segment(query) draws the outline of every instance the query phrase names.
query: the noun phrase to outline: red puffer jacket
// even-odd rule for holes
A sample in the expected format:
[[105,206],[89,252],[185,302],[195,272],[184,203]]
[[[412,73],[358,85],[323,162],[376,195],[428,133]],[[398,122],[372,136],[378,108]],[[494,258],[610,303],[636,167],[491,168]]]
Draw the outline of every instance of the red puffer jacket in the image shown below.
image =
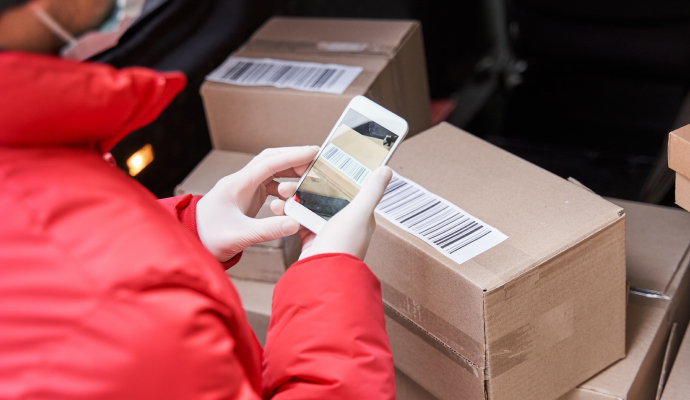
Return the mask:
[[275,288],[271,326],[264,354],[248,324],[238,296],[220,264],[206,251],[195,234],[195,206],[197,199],[190,196],[156,202],[154,197],[130,178],[104,161],[103,156],[121,137],[153,120],[186,83],[179,73],[160,74],[140,67],[118,71],[104,65],[80,64],[49,57],[16,53],[0,53],[0,398],[71,399],[394,399],[393,365],[384,325],[379,284],[363,262],[342,254],[314,256],[293,265]]

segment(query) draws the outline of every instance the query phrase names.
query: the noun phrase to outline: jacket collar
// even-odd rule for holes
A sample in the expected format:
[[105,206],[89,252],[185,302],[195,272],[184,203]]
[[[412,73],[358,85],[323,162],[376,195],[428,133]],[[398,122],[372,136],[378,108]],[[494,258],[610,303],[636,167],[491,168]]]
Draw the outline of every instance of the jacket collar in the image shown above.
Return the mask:
[[184,87],[186,83],[186,77],[180,72],[160,73],[149,69],[137,67],[117,70],[107,65],[92,63],[79,63],[54,57],[15,52],[0,52],[0,146],[25,147],[61,146],[66,147],[90,147],[102,153],[107,152],[120,140],[131,132],[153,121]]

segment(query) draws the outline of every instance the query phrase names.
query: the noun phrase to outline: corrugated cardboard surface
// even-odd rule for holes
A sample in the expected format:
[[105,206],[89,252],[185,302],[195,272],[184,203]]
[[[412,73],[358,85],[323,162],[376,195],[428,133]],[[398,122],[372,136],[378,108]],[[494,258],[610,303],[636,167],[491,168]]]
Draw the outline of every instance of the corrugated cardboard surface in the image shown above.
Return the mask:
[[301,240],[293,235],[280,241],[283,245],[280,247],[257,245],[250,246],[244,250],[240,261],[234,266],[226,271],[229,276],[245,279],[276,283],[280,278],[288,267],[298,259],[301,252]]
[[395,321],[389,329],[396,365],[407,375],[439,398],[484,398],[485,389],[490,399],[513,398],[547,399],[559,396],[624,355],[625,303],[626,292],[625,275],[624,218],[620,208],[583,189],[447,124],[442,124],[403,143],[390,162],[392,168],[506,234],[509,239],[462,265],[454,263],[420,240],[377,216],[378,226],[365,260],[381,280],[389,321]]
[[404,373],[396,368],[395,371],[396,395],[396,400],[437,400],[437,398],[432,395],[422,387],[404,374]]
[[683,175],[676,173],[676,182],[675,199],[675,203],[686,210],[690,211],[690,179]]
[[[233,54],[237,56],[339,64],[363,67],[363,71],[341,95],[301,91],[288,88],[238,86],[214,82],[205,82],[201,90],[214,148],[257,153],[265,148],[301,145],[321,145],[349,101],[356,95],[364,95],[406,119],[410,126],[410,136],[430,127],[429,95],[421,29],[419,22],[411,21],[296,18],[277,17],[268,21],[250,40],[244,47]],[[334,43],[367,43],[368,47],[358,52],[329,51],[327,46],[320,45]]]
[[664,389],[670,374],[671,369],[679,350],[683,337],[679,332],[680,330],[678,322],[674,322],[672,326],[665,352],[661,375],[656,396],[656,400],[660,400]]
[[[686,333],[674,364],[669,378],[662,396],[662,400],[685,400],[690,398],[690,334]],[[687,308],[688,304],[685,305]]]
[[259,341],[262,347],[265,346],[266,337],[270,319],[273,290],[276,284],[261,282],[251,281],[235,278],[231,279],[240,296],[242,303],[247,315],[248,321]]
[[[297,260],[301,251],[301,241],[297,235],[251,246],[244,251],[240,262],[228,270],[228,275],[240,278],[272,282],[277,282],[284,272],[286,268]],[[195,168],[175,190],[176,195],[192,194],[197,195],[205,195],[221,178],[236,172],[248,164],[255,157],[250,154],[218,150],[212,150]],[[256,218],[265,218],[273,216],[269,206],[274,197],[270,196],[257,214]]]
[[687,210],[690,210],[690,174],[690,125],[687,125],[674,131],[669,134],[668,153],[668,158],[669,168],[676,171],[676,204]]
[[[630,294],[627,313],[627,345],[626,358],[619,361],[566,395],[561,400],[569,400],[595,398],[606,395],[613,399],[654,399],[657,393],[662,364],[665,358],[670,329],[676,320],[679,326],[686,326],[690,313],[690,309],[680,305],[690,303],[690,275],[688,271],[689,260],[687,253],[690,242],[690,214],[676,209],[612,199],[626,211],[627,235],[627,275],[633,293]],[[649,298],[633,294],[638,289],[650,290],[665,298]]]
[[687,125],[676,130],[670,133],[669,137],[668,150],[669,168],[685,176],[690,176],[690,125]]
[[248,164],[254,157],[254,155],[246,153],[217,150],[211,150],[206,156],[182,182],[175,189],[175,195],[193,194],[194,195],[204,195],[213,188],[218,181],[224,177],[238,171]]

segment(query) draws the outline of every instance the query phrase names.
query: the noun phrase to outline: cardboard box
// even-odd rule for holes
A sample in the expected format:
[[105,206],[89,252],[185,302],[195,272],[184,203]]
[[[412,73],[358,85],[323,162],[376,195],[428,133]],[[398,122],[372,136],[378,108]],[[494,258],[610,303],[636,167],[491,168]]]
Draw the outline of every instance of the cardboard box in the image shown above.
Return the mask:
[[686,125],[670,133],[669,136],[668,152],[669,168],[687,177],[690,177],[690,125]]
[[581,187],[556,176],[448,124],[443,123],[403,143],[390,162],[393,169],[501,231],[510,238],[459,266],[421,240],[377,215],[377,226],[365,261],[381,281],[390,342],[397,368],[439,399],[555,399],[625,355],[625,318],[626,296],[625,265],[625,217],[622,209]]
[[690,125],[689,124],[674,131],[669,134],[668,155],[669,168],[676,171],[676,204],[690,211]]
[[[287,268],[298,259],[301,252],[301,241],[296,234],[289,237],[251,246],[244,251],[240,262],[227,271],[228,275],[239,278],[270,282],[277,282]],[[176,195],[190,194],[197,195],[204,195],[223,177],[238,171],[250,162],[254,156],[250,154],[217,150],[212,151],[205,157],[175,190]],[[257,218],[265,218],[273,216],[270,206],[273,197],[269,196],[266,202],[257,215]]]
[[662,374],[663,367],[675,357],[678,344],[671,334],[674,323],[677,328],[677,336],[681,338],[690,317],[690,281],[688,249],[690,245],[690,214],[676,209],[619,200],[611,200],[624,208],[626,214],[627,252],[627,272],[630,288],[627,316],[627,356],[564,396],[560,400],[606,399],[611,400],[657,399],[664,382]]
[[271,283],[246,280],[235,278],[231,279],[241,298],[243,307],[246,313],[248,321],[262,347],[264,347],[271,314],[272,298],[273,291],[275,284]]
[[410,136],[430,127],[429,95],[421,26],[417,21],[299,18],[275,17],[270,20],[239,50],[233,56],[327,63],[362,67],[364,69],[342,94],[332,94],[266,86],[243,86],[207,81],[202,85],[201,90],[214,148],[257,154],[265,148],[302,145],[321,145],[351,99],[357,95],[364,95],[406,119],[410,125]]
[[685,400],[690,398],[690,333],[686,332],[685,337],[682,342],[681,348],[673,365],[672,370],[661,399],[664,400]]

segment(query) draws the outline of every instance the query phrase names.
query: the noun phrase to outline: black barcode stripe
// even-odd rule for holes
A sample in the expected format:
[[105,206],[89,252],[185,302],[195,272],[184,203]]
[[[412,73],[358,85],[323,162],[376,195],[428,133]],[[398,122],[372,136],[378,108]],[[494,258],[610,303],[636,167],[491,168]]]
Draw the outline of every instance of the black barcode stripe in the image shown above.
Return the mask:
[[371,171],[348,154],[336,146],[329,143],[321,156],[332,165],[351,179],[361,185],[363,184],[366,179],[371,173]]
[[324,67],[308,67],[261,62],[255,62],[239,61],[233,65],[222,75],[224,79],[232,83],[255,84],[275,84],[283,86],[294,86],[299,88],[312,89],[330,89],[346,71],[342,68]]
[[444,248],[452,244],[476,231],[481,229],[483,227],[477,223],[473,221],[458,230],[436,241],[438,245]]
[[424,236],[426,236],[450,224],[463,217],[463,216],[459,214],[455,214],[431,227],[419,232]]
[[393,176],[378,207],[378,211],[433,243],[445,252],[452,254],[490,234],[492,230],[479,221],[452,207],[434,195]]
[[448,251],[451,253],[451,254],[484,237],[490,234],[492,230],[486,229],[485,230],[481,235],[479,235],[474,237],[465,242],[458,246]]

